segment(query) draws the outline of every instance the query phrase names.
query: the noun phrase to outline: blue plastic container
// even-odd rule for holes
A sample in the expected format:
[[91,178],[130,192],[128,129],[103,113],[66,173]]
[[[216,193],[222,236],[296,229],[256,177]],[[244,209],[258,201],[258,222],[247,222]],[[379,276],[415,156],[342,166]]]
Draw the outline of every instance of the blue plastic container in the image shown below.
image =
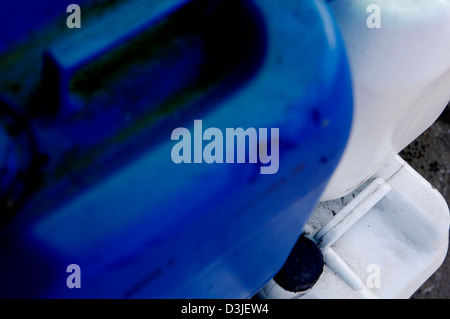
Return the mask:
[[[55,1],[41,1],[44,25],[39,19],[30,21],[30,28],[42,27],[40,33],[29,37],[27,27],[17,30],[17,42],[0,44],[0,66],[5,70],[0,78],[0,88],[6,104],[27,115],[27,129],[33,132],[37,153],[33,155],[38,164],[36,181],[12,219],[3,227],[0,237],[0,297],[101,298],[249,298],[277,273],[294,245],[336,166],[346,145],[352,118],[351,83],[344,48],[334,21],[322,1],[272,0],[174,1],[131,1],[101,6],[102,1],[82,2],[82,29],[65,29],[65,10],[53,18],[45,7],[54,8]],[[224,132],[229,128],[279,128],[279,143],[270,138],[267,145],[279,147],[279,166],[276,174],[261,174],[261,164],[175,164],[170,155],[175,144],[170,135],[177,128],[187,128],[193,134],[195,120],[202,120],[203,130],[214,127]],[[78,264],[81,270],[81,288],[68,289],[66,266]],[[14,22],[27,15],[22,10],[17,9]],[[11,85],[24,79],[20,90],[12,90]],[[31,67],[23,72],[25,60]]]

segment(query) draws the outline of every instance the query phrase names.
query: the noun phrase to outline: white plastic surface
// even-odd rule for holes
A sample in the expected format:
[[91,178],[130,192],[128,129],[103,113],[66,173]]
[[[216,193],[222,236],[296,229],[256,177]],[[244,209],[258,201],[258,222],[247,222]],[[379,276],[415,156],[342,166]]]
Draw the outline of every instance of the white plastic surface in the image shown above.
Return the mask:
[[[330,200],[344,196],[355,190],[379,169],[432,125],[444,109],[450,99],[450,0],[336,0],[329,2],[342,32],[349,57],[354,85],[355,111],[353,126],[348,146],[340,163],[323,195],[322,200]],[[380,6],[381,28],[368,28],[367,19],[372,14],[366,10],[372,3]]]
[[[450,218],[448,206],[441,194],[397,155],[362,186],[347,196],[339,199],[320,203],[313,213],[304,230],[306,236],[316,242],[322,250],[325,262],[324,271],[314,287],[305,293],[294,294],[283,289],[272,280],[257,294],[262,298],[343,298],[409,298],[441,265],[446,255],[448,246]],[[378,275],[379,282],[373,285],[374,270],[379,271]]]

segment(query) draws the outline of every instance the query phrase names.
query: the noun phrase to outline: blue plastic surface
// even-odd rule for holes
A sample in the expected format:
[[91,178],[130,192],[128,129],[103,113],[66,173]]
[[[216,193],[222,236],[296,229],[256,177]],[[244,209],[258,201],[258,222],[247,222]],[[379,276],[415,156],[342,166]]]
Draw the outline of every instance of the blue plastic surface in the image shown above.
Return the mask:
[[[344,48],[334,21],[324,3],[312,0],[196,1],[131,1],[108,6],[92,5],[103,1],[79,3],[86,17],[80,30],[66,30],[64,1],[39,1],[43,15],[26,23],[27,14],[18,5],[26,1],[8,2],[5,12],[16,13],[10,21],[25,20],[25,24],[0,41],[0,86],[3,102],[26,114],[28,129],[32,131],[39,154],[39,177],[32,191],[0,233],[0,297],[101,298],[248,298],[257,292],[282,266],[335,168],[346,145],[352,118],[351,82]],[[227,128],[279,128],[279,171],[272,175],[261,175],[259,164],[173,164],[171,131],[184,126],[194,133],[194,120],[202,120],[203,129],[214,127],[225,132]],[[79,265],[82,273],[80,289],[68,289],[66,267],[71,264]],[[115,16],[130,22],[129,29],[110,28]],[[57,6],[62,16],[43,9]],[[28,33],[40,27],[42,38]],[[23,85],[18,91],[10,88],[17,81]]]

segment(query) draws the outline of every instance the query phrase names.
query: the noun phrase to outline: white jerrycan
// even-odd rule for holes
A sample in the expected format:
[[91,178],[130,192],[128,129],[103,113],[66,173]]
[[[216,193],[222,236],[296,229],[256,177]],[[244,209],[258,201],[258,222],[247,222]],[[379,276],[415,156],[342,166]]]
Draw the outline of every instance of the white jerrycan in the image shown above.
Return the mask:
[[[277,274],[257,295],[261,298],[409,298],[441,265],[448,251],[450,217],[447,203],[439,192],[397,155],[403,149],[435,122],[450,100],[450,0],[329,0],[345,42],[352,75],[355,104],[352,132],[344,156],[303,231],[304,236],[316,244],[324,258],[322,272],[311,287],[303,290],[290,288]],[[310,255],[298,253],[301,269],[299,278],[309,273]],[[291,271],[294,278],[298,273]]]
[[329,3],[334,12],[346,45],[353,79],[355,106],[352,133],[345,153],[328,186],[322,196],[322,200],[331,200],[347,195],[361,185],[378,170],[434,123],[445,108],[450,98],[450,0],[334,0]]

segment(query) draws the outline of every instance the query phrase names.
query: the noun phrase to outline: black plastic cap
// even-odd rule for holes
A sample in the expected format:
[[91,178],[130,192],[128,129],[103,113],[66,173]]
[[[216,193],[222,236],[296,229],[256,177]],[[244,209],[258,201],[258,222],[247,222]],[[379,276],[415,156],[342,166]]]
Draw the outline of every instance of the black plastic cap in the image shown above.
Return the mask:
[[318,246],[312,241],[302,235],[297,242],[282,268],[274,278],[275,282],[285,290],[297,293],[305,291],[311,288],[317,281],[322,273],[324,263],[322,254]]

